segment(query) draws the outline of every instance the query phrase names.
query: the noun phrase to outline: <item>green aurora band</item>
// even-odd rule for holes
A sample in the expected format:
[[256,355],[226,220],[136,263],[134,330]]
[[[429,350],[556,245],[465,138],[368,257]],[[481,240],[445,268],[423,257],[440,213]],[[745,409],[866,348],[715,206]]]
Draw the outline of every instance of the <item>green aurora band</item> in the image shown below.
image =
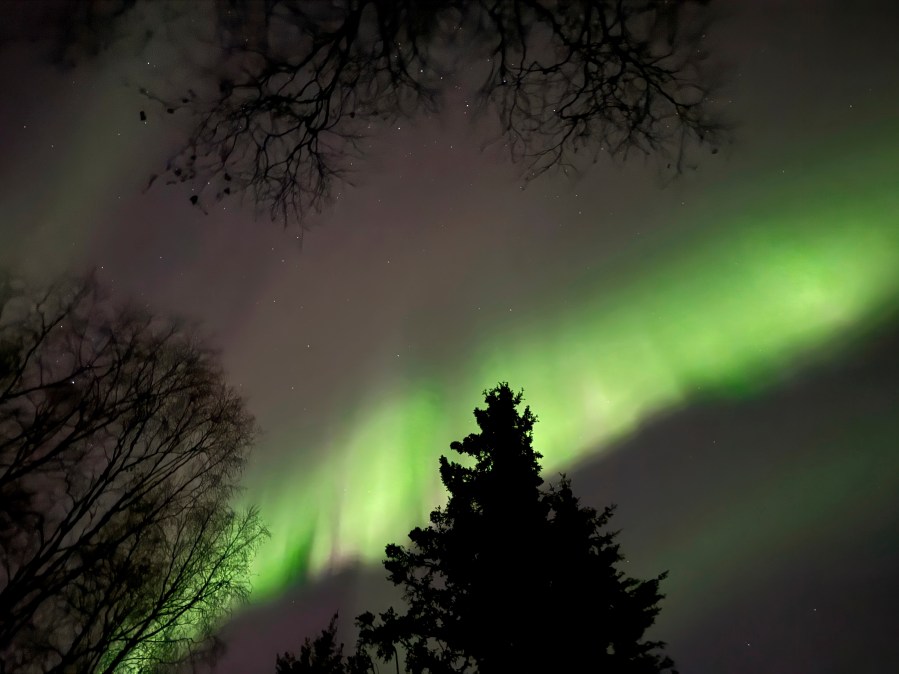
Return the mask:
[[853,153],[829,151],[829,159],[813,158],[786,173],[803,177],[790,180],[778,170],[767,186],[711,199],[703,213],[691,213],[697,235],[642,251],[637,266],[581,285],[565,309],[550,308],[530,322],[488,337],[474,352],[461,356],[441,381],[427,379],[370,391],[371,403],[351,418],[313,470],[279,466],[281,477],[266,476],[263,487],[246,491],[246,501],[259,505],[273,535],[257,557],[254,600],[264,600],[290,585],[352,561],[378,562],[387,542],[399,541],[443,499],[435,463],[450,441],[472,431],[471,409],[482,400],[477,393],[503,379],[521,388],[540,419],[535,431],[535,445],[542,454],[546,476],[596,456],[642,424],[701,398],[741,397],[758,393],[801,365],[811,363],[856,340],[894,314],[899,296],[899,190],[896,183],[899,141],[895,133],[881,133],[876,147],[858,145]]

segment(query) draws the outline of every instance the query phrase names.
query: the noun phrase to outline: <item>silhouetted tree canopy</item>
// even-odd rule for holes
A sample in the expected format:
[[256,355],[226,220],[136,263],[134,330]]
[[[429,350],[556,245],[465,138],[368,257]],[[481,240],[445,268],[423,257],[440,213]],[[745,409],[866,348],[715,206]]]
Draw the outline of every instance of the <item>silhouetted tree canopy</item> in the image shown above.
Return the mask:
[[291,653],[286,653],[282,656],[278,656],[276,663],[276,674],[362,674],[368,671],[368,659],[362,656],[356,655],[345,657],[343,653],[343,644],[337,642],[337,615],[335,614],[328,626],[320,635],[313,640],[307,638],[301,648],[299,658]]
[[224,383],[217,356],[177,323],[131,308],[116,307],[102,298],[94,281],[61,282],[41,290],[4,278],[0,287],[0,522],[0,672],[80,672],[157,671],[166,664],[213,655],[217,645],[211,635],[236,602],[248,594],[250,561],[265,532],[253,510],[238,513],[229,506],[256,429],[240,397]]
[[485,393],[487,408],[474,410],[480,431],[450,446],[465,459],[463,464],[440,458],[440,476],[449,494],[447,505],[430,513],[430,525],[412,530],[409,546],[387,545],[385,566],[390,581],[402,588],[406,606],[376,615],[367,612],[357,618],[360,645],[386,661],[404,653],[407,673],[477,672],[483,674],[514,672],[582,672],[649,673],[671,669],[672,661],[661,653],[664,643],[643,639],[659,611],[661,577],[644,581],[627,577],[617,566],[623,559],[613,533],[605,529],[613,508],[599,512],[579,504],[564,476],[558,487],[544,488],[538,454],[532,447],[532,429],[536,419],[528,407],[518,412],[522,397],[503,384]]
[[168,111],[184,105],[199,116],[189,143],[168,165],[168,180],[191,182],[205,196],[220,199],[235,192],[249,193],[254,201],[287,223],[328,201],[335,179],[346,179],[349,162],[363,153],[360,143],[373,124],[438,111],[447,85],[468,78],[449,75],[471,68],[479,79],[474,98],[479,113],[493,115],[513,159],[524,161],[528,179],[554,167],[570,167],[577,152],[625,157],[630,152],[656,153],[682,168],[685,148],[692,141],[713,142],[720,128],[709,106],[710,83],[702,69],[704,23],[691,3],[656,0],[584,0],[562,3],[543,0],[457,0],[407,1],[353,0],[343,3],[276,0],[264,4],[242,3],[243,12],[228,33],[229,64],[218,70],[218,92],[207,99],[190,92],[181,101],[163,100]]
[[[312,653],[327,669],[278,669],[278,673],[307,671],[346,672],[400,670],[413,674],[478,673],[610,672],[617,674],[652,674],[672,670],[673,662],[663,653],[664,643],[644,638],[659,612],[659,585],[665,574],[649,580],[632,579],[619,569],[623,559],[613,531],[606,529],[614,508],[599,511],[581,505],[564,475],[558,486],[544,487],[538,453],[532,448],[532,429],[536,419],[528,407],[518,411],[522,398],[504,383],[485,393],[487,408],[474,410],[480,431],[450,445],[463,462],[440,458],[440,475],[449,495],[446,505],[431,512],[429,525],[411,530],[408,545],[387,545],[385,567],[391,582],[402,589],[405,605],[376,614],[365,612],[356,619],[359,635],[356,655],[346,659],[334,646],[335,621],[322,635],[302,648],[308,663]],[[279,660],[279,667],[296,662]]]
[[[491,126],[530,179],[554,167],[568,168],[603,154],[623,159],[633,152],[656,156],[674,170],[684,169],[689,146],[714,148],[723,128],[713,102],[714,81],[706,60],[705,35],[710,20],[705,0],[402,0],[219,0],[201,5],[213,52],[208,64],[197,68],[187,91],[141,91],[167,115],[184,109],[195,117],[188,142],[171,159],[162,175],[167,183],[188,183],[196,190],[191,201],[198,206],[234,195],[248,195],[252,202],[286,224],[302,221],[303,215],[326,204],[336,183],[347,180],[351,163],[363,154],[362,140],[386,122],[439,111],[448,87],[460,85],[470,92],[475,114],[495,120]],[[76,2],[63,12],[61,55],[97,52],[138,4],[131,0],[114,0],[108,3]],[[197,10],[190,3],[160,3],[164,25],[176,22],[171,16]],[[148,25],[145,32],[159,31],[160,26]]]

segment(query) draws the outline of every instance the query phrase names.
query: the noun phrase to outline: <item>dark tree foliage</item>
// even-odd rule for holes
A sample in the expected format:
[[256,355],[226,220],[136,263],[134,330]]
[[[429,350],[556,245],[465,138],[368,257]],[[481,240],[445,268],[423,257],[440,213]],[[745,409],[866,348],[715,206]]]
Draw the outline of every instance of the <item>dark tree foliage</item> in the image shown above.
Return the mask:
[[517,411],[522,398],[505,384],[485,393],[487,408],[474,410],[480,432],[450,446],[466,459],[464,464],[440,458],[440,475],[450,497],[445,507],[432,511],[429,526],[412,530],[408,547],[388,545],[385,566],[393,583],[403,589],[404,610],[391,608],[377,616],[367,612],[357,618],[360,648],[385,661],[404,656],[406,672],[422,673],[476,672],[486,674],[513,672],[576,672],[653,673],[671,669],[673,662],[662,653],[663,643],[643,639],[659,611],[659,577],[647,581],[630,578],[617,568],[623,558],[607,525],[613,509],[598,511],[580,505],[566,478],[556,488],[543,488],[538,455],[532,447],[532,428],[536,419],[529,408]]
[[240,397],[225,384],[216,356],[176,323],[103,301],[93,280],[59,283],[40,291],[9,279],[0,281],[0,618],[0,672],[73,672],[156,671],[168,664],[212,655],[217,650],[212,631],[249,589],[249,563],[265,532],[253,510],[238,513],[229,506],[256,428]]
[[347,657],[343,655],[343,644],[337,642],[337,614],[331,620],[328,627],[317,637],[313,641],[307,638],[301,648],[299,658],[291,653],[286,653],[282,656],[278,656],[276,664],[276,674],[362,674],[368,671],[366,658],[355,655]]
[[363,153],[362,141],[380,125],[440,110],[444,92],[457,84],[470,91],[478,116],[495,120],[491,126],[514,160],[522,161],[527,181],[555,166],[567,170],[602,154],[623,159],[634,152],[657,157],[675,172],[686,168],[689,147],[715,147],[724,129],[714,103],[714,74],[706,61],[705,35],[710,19],[706,0],[235,0],[196,4],[171,0],[154,3],[162,19],[134,18],[141,4],[130,0],[78,0],[61,4],[39,24],[59,24],[58,60],[70,60],[96,52],[128,30],[144,42],[178,22],[210,26],[205,38],[195,31],[193,39],[208,44],[207,64],[193,68],[189,90],[151,92],[142,88],[149,106],[139,115],[144,122],[154,103],[164,115],[184,111],[192,115],[190,139],[170,160],[161,177],[167,183],[187,183],[196,190],[190,201],[198,206],[241,194],[288,225],[327,203],[335,186],[350,179],[351,167]]

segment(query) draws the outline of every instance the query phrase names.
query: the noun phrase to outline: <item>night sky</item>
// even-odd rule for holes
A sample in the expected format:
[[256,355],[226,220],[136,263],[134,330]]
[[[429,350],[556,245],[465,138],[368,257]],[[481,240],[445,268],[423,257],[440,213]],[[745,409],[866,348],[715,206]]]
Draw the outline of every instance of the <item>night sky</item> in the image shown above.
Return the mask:
[[[65,71],[49,66],[36,45],[8,42],[1,53],[0,264],[39,278],[93,268],[115,295],[189,317],[220,348],[230,382],[241,389],[264,432],[245,477],[242,503],[257,504],[273,535],[257,559],[254,602],[223,629],[230,647],[217,672],[274,671],[275,652],[297,648],[338,609],[346,622],[395,598],[378,563],[386,542],[398,541],[441,500],[436,458],[475,426],[471,414],[484,389],[503,379],[521,389],[540,420],[534,432],[548,480],[565,470],[585,503],[598,507],[614,501],[629,574],[646,577],[670,570],[656,631],[681,672],[899,672],[899,668],[899,292],[899,16],[890,2],[735,2],[710,34],[710,51],[726,64],[725,112],[735,124],[735,142],[671,183],[639,159],[622,166],[602,161],[576,177],[549,174],[526,186],[500,145],[481,150],[488,131],[457,90],[443,114],[382,129],[334,204],[311,220],[300,247],[297,227],[282,228],[235,202],[192,209],[187,187],[145,186],[186,133],[177,116],[140,119],[139,82],[164,82],[179,66],[171,48],[124,39],[96,59]],[[22,7],[9,2],[0,15],[10,33],[22,25],[3,15]]]

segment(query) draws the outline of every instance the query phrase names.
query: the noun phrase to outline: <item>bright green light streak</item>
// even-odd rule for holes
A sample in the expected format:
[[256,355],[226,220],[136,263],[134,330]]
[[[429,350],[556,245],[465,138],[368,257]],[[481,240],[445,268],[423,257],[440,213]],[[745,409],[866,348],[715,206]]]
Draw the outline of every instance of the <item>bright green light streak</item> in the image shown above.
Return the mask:
[[[526,398],[541,420],[534,433],[547,476],[598,451],[653,417],[703,396],[742,396],[770,385],[783,373],[857,336],[896,307],[899,290],[899,191],[896,187],[897,155],[877,149],[794,180],[756,190],[754,200],[718,200],[718,211],[704,217],[703,237],[648,256],[641,267],[615,278],[614,290],[600,284],[579,292],[585,297],[566,313],[548,309],[538,325],[486,339],[477,353],[461,357],[445,381],[426,381],[404,390],[374,391],[371,403],[335,442],[314,472],[267,480],[265,491],[246,495],[261,507],[273,540],[261,550],[256,563],[256,598],[272,595],[293,580],[353,559],[377,562],[387,542],[398,541],[442,499],[435,461],[451,441],[471,431],[470,410],[479,401],[478,392],[502,379],[526,390]],[[879,148],[899,148],[895,138],[881,137]],[[752,204],[733,213],[733,201]]]

